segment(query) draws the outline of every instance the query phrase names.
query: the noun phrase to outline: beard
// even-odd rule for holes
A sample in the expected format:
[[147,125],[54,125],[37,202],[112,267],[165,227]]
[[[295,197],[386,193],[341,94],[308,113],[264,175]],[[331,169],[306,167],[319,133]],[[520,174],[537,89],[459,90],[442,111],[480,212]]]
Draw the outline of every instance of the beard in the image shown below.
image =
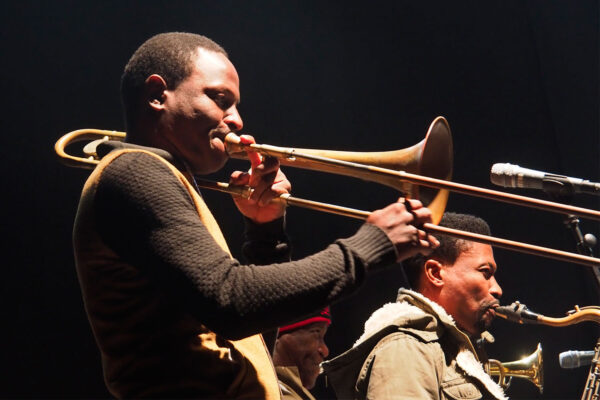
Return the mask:
[[481,304],[479,309],[477,310],[476,317],[475,329],[477,330],[477,334],[480,334],[488,329],[493,321],[493,317],[488,317],[486,313],[491,309],[492,309],[499,305],[499,300],[494,300],[492,301],[486,301]]

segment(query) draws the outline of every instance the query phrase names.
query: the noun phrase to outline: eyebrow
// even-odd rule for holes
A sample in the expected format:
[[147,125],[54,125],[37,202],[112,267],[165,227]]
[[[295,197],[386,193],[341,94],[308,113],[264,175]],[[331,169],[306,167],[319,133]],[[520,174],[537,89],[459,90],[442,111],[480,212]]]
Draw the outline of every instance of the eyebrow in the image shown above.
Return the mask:
[[485,265],[486,265],[492,268],[494,274],[497,270],[497,265],[493,264],[489,262],[485,262],[487,263],[483,263],[482,266]]
[[[233,97],[236,98],[236,97],[235,93],[230,90],[230,89],[225,87],[225,88],[220,89],[216,89],[227,94],[228,95]],[[241,93],[239,97],[238,96],[236,101],[235,103],[237,107],[241,102]]]

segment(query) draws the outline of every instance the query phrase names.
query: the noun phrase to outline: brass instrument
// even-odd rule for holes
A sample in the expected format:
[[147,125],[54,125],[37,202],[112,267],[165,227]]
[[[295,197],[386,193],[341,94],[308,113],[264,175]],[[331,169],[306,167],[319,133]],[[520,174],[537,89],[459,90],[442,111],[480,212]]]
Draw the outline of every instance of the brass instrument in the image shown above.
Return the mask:
[[600,306],[590,306],[580,307],[576,304],[573,310],[567,312],[567,316],[558,318],[548,317],[533,312],[527,308],[527,306],[517,301],[508,306],[500,306],[495,309],[496,315],[507,320],[521,324],[539,324],[557,327],[561,327],[575,324],[586,321],[592,321],[600,324]]
[[502,363],[494,359],[490,359],[486,365],[486,371],[489,375],[498,377],[498,384],[507,389],[510,385],[512,378],[521,378],[529,381],[538,387],[540,394],[543,394],[543,367],[542,348],[539,342],[536,351],[520,360]]
[[596,400],[600,398],[600,338],[595,347],[594,354],[584,389],[582,395],[581,400]]
[[[534,207],[543,210],[575,215],[600,220],[600,211],[592,210],[451,182],[452,170],[452,139],[447,121],[442,117],[437,117],[431,124],[425,139],[413,146],[395,151],[377,152],[352,152],[311,149],[292,149],[260,144],[241,144],[237,136],[231,132],[225,139],[228,153],[234,158],[246,158],[246,149],[265,155],[277,157],[282,165],[322,171],[359,178],[383,184],[398,189],[407,196],[418,198],[432,211],[434,224],[427,223],[422,226],[427,232],[442,234],[479,242],[507,249],[589,266],[600,266],[600,259],[592,257],[524,243],[437,226],[444,212],[450,190],[457,192],[519,205]],[[123,140],[125,136],[123,132],[88,129],[83,129],[67,133],[55,143],[55,150],[62,162],[69,166],[92,169],[99,161],[95,150],[98,143],[104,140]],[[297,198],[286,194],[275,200],[288,204],[365,220],[370,212]],[[225,183],[198,180],[198,185],[204,188],[223,191],[235,195],[247,195],[251,189],[246,187],[233,187]],[[83,148],[87,158],[69,155],[65,151],[66,146],[77,141],[94,140]]]
[[[495,309],[496,315],[507,320],[521,324],[539,324],[557,327],[561,327],[575,324],[586,321],[600,323],[600,306],[590,306],[580,307],[576,304],[573,310],[567,311],[567,316],[558,318],[547,317],[529,310],[526,305],[517,301],[508,306],[500,306]],[[582,395],[582,399],[590,400],[597,399],[600,392],[600,366],[599,362],[600,342],[600,338],[596,345],[594,358],[591,365],[586,384]]]

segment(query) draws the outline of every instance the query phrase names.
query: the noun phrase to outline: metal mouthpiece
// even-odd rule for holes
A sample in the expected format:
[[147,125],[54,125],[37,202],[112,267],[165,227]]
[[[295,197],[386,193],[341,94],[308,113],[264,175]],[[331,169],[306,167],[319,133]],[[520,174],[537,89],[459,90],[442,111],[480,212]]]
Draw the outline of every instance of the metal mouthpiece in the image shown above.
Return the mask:
[[225,136],[224,141],[226,151],[230,156],[233,154],[240,153],[244,152],[244,146],[241,142],[240,138],[236,133],[230,132]]
[[508,306],[500,306],[495,309],[496,315],[512,322],[515,322],[521,324],[533,324],[537,323],[539,315],[530,311],[527,306],[517,301]]

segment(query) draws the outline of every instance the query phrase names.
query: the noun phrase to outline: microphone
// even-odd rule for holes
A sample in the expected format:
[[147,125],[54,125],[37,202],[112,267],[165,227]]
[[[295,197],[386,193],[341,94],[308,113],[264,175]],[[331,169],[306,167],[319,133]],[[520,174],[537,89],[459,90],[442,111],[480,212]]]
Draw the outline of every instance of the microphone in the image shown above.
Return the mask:
[[559,363],[562,368],[569,369],[576,368],[582,366],[590,365],[591,364],[595,354],[595,351],[576,351],[572,350],[570,351],[566,351],[559,354]]
[[507,163],[496,163],[491,167],[490,178],[492,183],[503,187],[540,189],[549,192],[561,194],[570,193],[586,193],[600,195],[600,183],[596,183],[586,180],[559,175],[520,167],[520,166]]

